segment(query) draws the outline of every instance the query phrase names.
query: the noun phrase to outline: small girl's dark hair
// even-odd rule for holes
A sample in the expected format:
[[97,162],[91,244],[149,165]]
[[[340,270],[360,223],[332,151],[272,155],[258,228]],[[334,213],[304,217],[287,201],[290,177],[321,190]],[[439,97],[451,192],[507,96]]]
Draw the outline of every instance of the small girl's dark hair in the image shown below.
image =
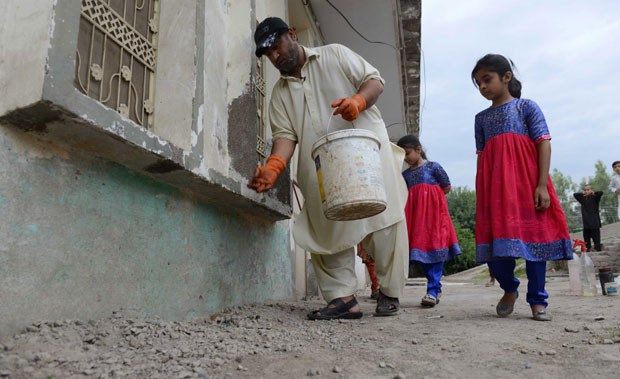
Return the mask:
[[620,161],[614,161],[612,164],[612,168],[613,168],[618,164],[620,164]]
[[522,84],[515,76],[514,70],[515,66],[512,60],[499,54],[488,54],[478,60],[471,74],[472,83],[477,87],[475,80],[475,73],[482,68],[492,72],[497,72],[501,79],[507,71],[512,73],[512,77],[508,85],[508,88],[511,95],[516,98],[520,98],[521,94]]
[[426,154],[417,136],[413,135],[405,135],[398,140],[397,145],[398,146],[404,149],[404,148],[408,148],[415,149],[419,147],[421,148],[421,152],[420,154],[423,159],[427,160]]

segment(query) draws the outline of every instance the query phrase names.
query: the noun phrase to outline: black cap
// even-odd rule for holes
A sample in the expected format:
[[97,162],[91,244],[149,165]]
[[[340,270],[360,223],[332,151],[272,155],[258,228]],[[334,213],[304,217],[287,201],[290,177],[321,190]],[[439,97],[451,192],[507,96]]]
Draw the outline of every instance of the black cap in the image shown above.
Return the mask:
[[268,17],[257,26],[254,36],[256,47],[255,53],[257,57],[261,57],[266,50],[272,47],[279,36],[289,30],[288,24],[278,17]]

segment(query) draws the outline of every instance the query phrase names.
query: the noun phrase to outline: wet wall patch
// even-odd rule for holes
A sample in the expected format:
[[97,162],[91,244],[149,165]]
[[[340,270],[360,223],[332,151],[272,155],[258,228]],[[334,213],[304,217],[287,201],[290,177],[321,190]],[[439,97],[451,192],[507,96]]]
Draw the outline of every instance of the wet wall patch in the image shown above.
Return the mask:
[[144,168],[147,172],[151,173],[160,174],[183,169],[181,165],[169,159],[164,159],[166,160],[161,160],[154,163]]
[[232,168],[244,177],[250,180],[254,172],[258,162],[258,155],[256,151],[257,138],[256,127],[257,122],[256,113],[256,101],[254,96],[250,94],[245,94],[235,99],[229,108],[228,121],[228,150],[231,156],[231,162]]

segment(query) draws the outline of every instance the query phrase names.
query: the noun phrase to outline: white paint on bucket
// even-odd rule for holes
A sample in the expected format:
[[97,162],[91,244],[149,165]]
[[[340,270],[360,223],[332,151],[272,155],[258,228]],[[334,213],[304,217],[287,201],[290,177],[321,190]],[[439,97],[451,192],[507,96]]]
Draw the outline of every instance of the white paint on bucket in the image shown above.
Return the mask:
[[322,208],[326,218],[339,221],[356,220],[376,215],[385,210],[387,204],[380,158],[380,140],[373,132],[361,129],[347,129],[330,133],[316,141],[312,147],[312,157],[315,163],[322,203]]

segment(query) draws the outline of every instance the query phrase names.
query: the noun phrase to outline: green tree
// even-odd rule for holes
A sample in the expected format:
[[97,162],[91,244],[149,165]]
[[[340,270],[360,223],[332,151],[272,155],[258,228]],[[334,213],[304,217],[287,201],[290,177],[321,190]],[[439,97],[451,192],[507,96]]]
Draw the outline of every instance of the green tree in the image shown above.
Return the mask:
[[462,254],[445,264],[444,271],[446,275],[462,271],[476,266],[476,259],[475,228],[476,198],[475,191],[471,190],[467,187],[454,187],[447,195],[448,207],[462,252]]
[[607,172],[605,164],[599,159],[595,164],[595,171],[594,176],[582,179],[580,185],[580,190],[582,190],[586,184],[590,184],[594,191],[603,191],[604,193],[600,203],[601,217],[601,221],[603,225],[613,223],[618,221],[617,213],[616,200],[614,195],[609,193],[608,187],[611,179],[611,174]]
[[450,214],[455,224],[458,223],[463,228],[469,229],[471,231],[475,230],[476,197],[475,192],[467,187],[455,187],[446,195]]
[[557,195],[564,212],[568,225],[569,231],[574,231],[582,226],[581,217],[578,207],[575,205],[575,201],[573,194],[577,191],[578,187],[576,183],[575,184],[570,176],[566,176],[557,169],[553,169],[551,176]]
[[477,265],[476,260],[476,248],[474,232],[467,228],[463,228],[458,222],[454,222],[454,226],[462,253],[462,254],[456,257],[452,260],[446,263],[444,267],[444,271],[445,275],[448,275],[462,271],[475,267]]

